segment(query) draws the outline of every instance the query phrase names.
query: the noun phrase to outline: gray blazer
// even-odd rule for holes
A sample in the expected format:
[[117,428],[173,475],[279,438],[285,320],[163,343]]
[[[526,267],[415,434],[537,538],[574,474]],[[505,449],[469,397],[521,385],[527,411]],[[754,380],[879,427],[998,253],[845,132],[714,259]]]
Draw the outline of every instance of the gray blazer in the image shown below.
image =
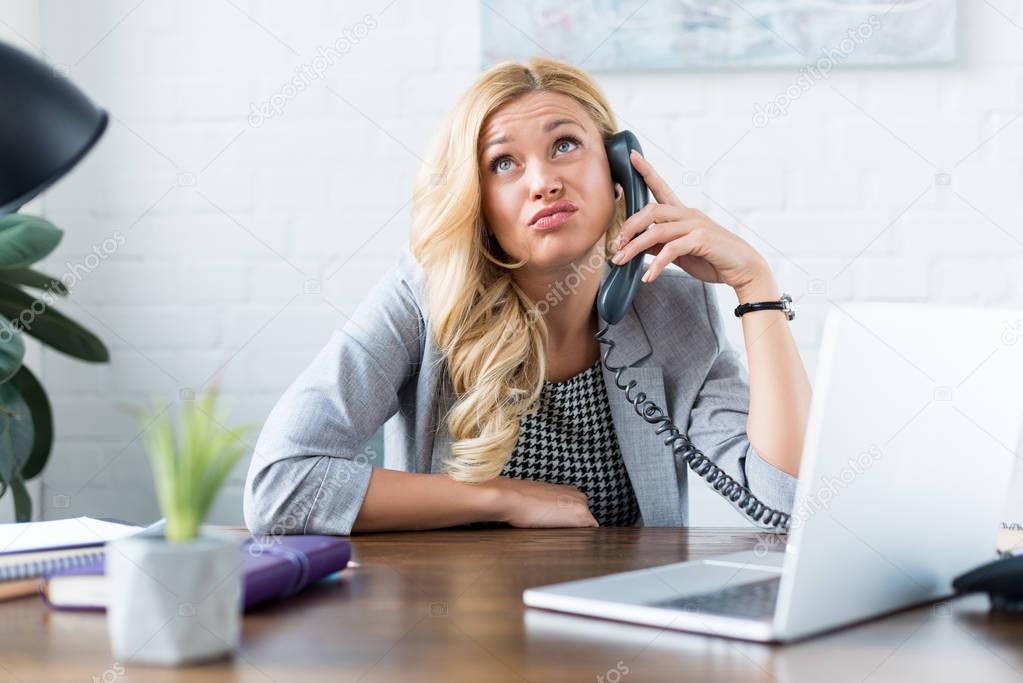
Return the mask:
[[[365,495],[374,465],[419,473],[438,472],[452,442],[443,418],[455,399],[442,357],[429,334],[423,272],[405,244],[394,267],[380,281],[279,399],[260,432],[247,474],[243,499],[244,519],[255,534],[299,533],[349,535]],[[796,479],[765,461],[752,446],[745,431],[748,414],[748,372],[724,335],[718,306],[709,285],[676,268],[668,268],[653,283],[641,283],[629,313],[607,333],[616,344],[608,359],[609,364],[631,366],[622,379],[638,382],[632,394],[642,390],[687,433],[694,444],[735,479],[748,486],[767,505],[787,511],[792,509]],[[614,427],[645,526],[685,526],[688,518],[687,470],[677,468],[663,434],[640,417],[614,382],[613,373],[602,366]],[[384,458],[371,449],[356,451],[384,423]],[[602,282],[611,266],[603,265]]]

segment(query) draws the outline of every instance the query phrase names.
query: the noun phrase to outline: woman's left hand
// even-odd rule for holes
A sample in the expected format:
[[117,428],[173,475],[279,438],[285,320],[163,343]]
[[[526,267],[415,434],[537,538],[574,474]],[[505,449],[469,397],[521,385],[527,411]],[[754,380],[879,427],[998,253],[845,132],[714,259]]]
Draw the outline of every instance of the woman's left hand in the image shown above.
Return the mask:
[[673,262],[693,276],[705,282],[726,284],[736,289],[744,288],[770,270],[767,262],[750,244],[721,226],[697,209],[686,207],[642,155],[634,151],[630,156],[634,167],[641,173],[656,202],[648,204],[626,220],[612,248],[617,251],[611,261],[617,265],[623,264],[638,254],[647,253],[655,256],[643,277],[644,282],[654,281],[668,264]]

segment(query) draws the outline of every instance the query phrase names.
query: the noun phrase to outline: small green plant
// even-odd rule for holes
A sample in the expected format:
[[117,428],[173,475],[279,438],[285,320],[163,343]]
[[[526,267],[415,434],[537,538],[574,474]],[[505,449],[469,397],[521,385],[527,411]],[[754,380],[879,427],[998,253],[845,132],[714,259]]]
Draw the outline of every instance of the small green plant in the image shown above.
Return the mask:
[[243,435],[252,427],[225,428],[216,417],[217,390],[210,390],[184,402],[180,439],[175,437],[173,421],[167,406],[160,404],[154,409],[143,412],[142,417],[155,486],[162,514],[166,520],[164,537],[170,542],[186,542],[196,538],[200,527],[224,481],[244,451]]

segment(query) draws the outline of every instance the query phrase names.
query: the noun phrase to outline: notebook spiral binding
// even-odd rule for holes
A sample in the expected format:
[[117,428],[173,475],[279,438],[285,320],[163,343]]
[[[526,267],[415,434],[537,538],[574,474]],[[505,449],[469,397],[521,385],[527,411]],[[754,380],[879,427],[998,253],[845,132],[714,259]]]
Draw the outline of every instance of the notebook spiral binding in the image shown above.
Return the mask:
[[35,577],[92,562],[103,558],[104,554],[103,547],[93,552],[82,553],[27,562],[9,567],[0,568],[0,581],[21,579]]

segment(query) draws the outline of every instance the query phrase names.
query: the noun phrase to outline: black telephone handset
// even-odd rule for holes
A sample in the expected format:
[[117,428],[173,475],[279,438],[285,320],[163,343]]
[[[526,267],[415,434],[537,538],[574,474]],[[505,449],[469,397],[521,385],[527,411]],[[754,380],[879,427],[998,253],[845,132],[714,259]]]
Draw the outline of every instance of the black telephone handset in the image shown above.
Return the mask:
[[[605,144],[612,179],[623,187],[626,208],[625,217],[630,217],[644,207],[649,201],[648,189],[644,178],[632,166],[630,155],[632,148],[642,155],[642,150],[639,141],[631,131],[624,130],[615,134]],[[610,324],[617,324],[624,316],[635,295],[639,281],[643,273],[643,260],[641,253],[622,266],[612,264],[607,279],[598,294],[597,305],[602,318]]]
[[[620,266],[610,263],[610,270],[597,296],[598,313],[609,324],[597,333],[596,340],[607,347],[602,358],[603,365],[615,374],[615,384],[626,393],[627,398],[639,416],[649,423],[657,425],[656,433],[669,432],[664,444],[671,446],[677,467],[687,466],[706,480],[714,490],[731,502],[734,507],[751,520],[767,528],[788,531],[791,515],[767,507],[748,490],[722,470],[693,445],[686,435],[680,432],[667,415],[641,392],[632,397],[629,392],[636,384],[635,379],[623,384],[620,377],[628,368],[609,364],[607,359],[615,343],[605,337],[610,325],[617,324],[625,315],[634,298],[644,268],[642,252]],[[638,139],[631,131],[623,130],[613,135],[605,144],[612,179],[623,187],[627,218],[643,208],[649,201],[647,184],[632,164],[629,152],[634,149],[643,154]]]

